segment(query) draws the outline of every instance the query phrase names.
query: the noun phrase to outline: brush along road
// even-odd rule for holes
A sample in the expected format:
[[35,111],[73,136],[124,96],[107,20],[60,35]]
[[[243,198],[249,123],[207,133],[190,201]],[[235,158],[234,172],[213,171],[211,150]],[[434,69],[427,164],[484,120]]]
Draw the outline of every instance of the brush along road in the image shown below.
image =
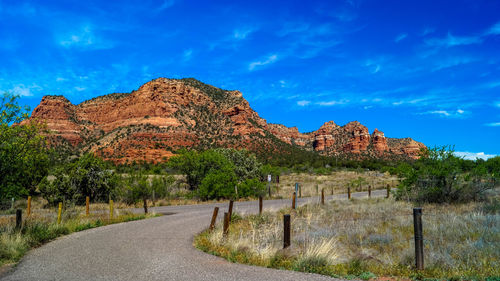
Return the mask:
[[[151,281],[158,280],[326,280],[333,279],[322,275],[272,269],[231,263],[221,258],[204,253],[193,247],[193,237],[209,226],[214,206],[220,207],[218,219],[227,211],[228,204],[206,204],[204,205],[171,206],[151,208],[158,213],[174,213],[174,214],[143,220],[110,225],[80,232],[65,236],[29,252],[17,266],[0,278],[2,281],[13,280],[25,281],[36,280],[132,280],[136,281],[143,280]],[[258,200],[249,202],[235,202],[233,212],[246,213],[258,213]],[[291,199],[264,201],[264,211],[275,210],[291,205]],[[296,199],[298,205],[312,202],[319,203],[318,197]],[[372,191],[372,197],[382,197],[386,195],[386,190]],[[328,196],[326,200],[337,199],[347,199],[347,195]],[[353,197],[367,197],[367,192],[353,193]]]

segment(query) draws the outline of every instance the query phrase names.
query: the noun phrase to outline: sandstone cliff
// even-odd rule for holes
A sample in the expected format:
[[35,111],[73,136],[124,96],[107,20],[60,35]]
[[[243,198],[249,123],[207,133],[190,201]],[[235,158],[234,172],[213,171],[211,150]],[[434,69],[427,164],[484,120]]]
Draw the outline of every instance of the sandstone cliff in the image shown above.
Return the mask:
[[55,145],[69,144],[76,152],[92,151],[106,159],[121,163],[143,160],[153,162],[162,161],[173,155],[176,150],[185,147],[195,148],[224,147],[245,148],[256,151],[278,152],[286,145],[326,155],[368,155],[382,157],[393,154],[402,155],[415,158],[424,145],[409,138],[403,139],[386,138],[383,133],[376,129],[371,135],[366,127],[356,121],[340,126],[331,121],[327,122],[316,131],[308,133],[300,133],[297,128],[268,123],[255,112],[239,91],[226,91],[200,82],[192,78],[182,79],[158,78],[147,83],[131,93],[117,93],[94,98],[77,105],[72,104],[63,96],[45,96],[32,113],[32,117],[46,122],[51,131],[50,138]]

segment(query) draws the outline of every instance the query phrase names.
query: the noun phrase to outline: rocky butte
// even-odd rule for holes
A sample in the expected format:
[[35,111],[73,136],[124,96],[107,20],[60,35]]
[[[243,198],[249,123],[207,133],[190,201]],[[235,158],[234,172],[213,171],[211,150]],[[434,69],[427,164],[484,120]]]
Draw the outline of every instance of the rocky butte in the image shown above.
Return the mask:
[[116,93],[98,97],[75,105],[62,96],[44,96],[41,102],[33,111],[31,118],[45,122],[50,130],[49,139],[53,145],[67,148],[74,153],[93,151],[105,159],[118,163],[137,161],[160,162],[173,155],[179,148],[191,148],[202,149],[217,147],[245,148],[258,153],[286,153],[287,149],[293,147],[325,155],[357,157],[380,157],[401,156],[416,158],[419,150],[426,146],[409,138],[399,139],[387,138],[377,128],[371,135],[365,126],[356,121],[340,126],[331,121],[327,122],[316,131],[308,133],[300,133],[297,128],[268,123],[255,112],[239,91],[227,91],[203,83],[192,78],[178,79],[158,78],[147,83],[131,93]]

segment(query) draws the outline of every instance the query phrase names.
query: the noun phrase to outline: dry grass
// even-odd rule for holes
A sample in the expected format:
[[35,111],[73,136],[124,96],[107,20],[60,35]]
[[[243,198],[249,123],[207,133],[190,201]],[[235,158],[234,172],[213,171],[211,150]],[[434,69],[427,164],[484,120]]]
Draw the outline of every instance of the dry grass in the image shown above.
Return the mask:
[[[206,232],[197,237],[196,244],[200,249],[222,256],[234,261],[272,267],[320,273],[335,276],[355,276],[366,279],[376,276],[391,276],[421,278],[441,278],[484,279],[491,276],[500,276],[500,215],[497,211],[492,213],[485,212],[485,204],[473,203],[462,205],[423,205],[424,246],[425,270],[417,273],[414,269],[414,259],[412,205],[405,202],[396,202],[390,199],[365,199],[348,201],[335,201],[323,206],[314,204],[299,208],[295,211],[284,209],[277,213],[266,213],[261,216],[251,215],[236,220],[231,226],[229,236],[224,240],[219,225],[214,232]],[[292,247],[282,251],[283,213],[290,213],[292,217]]]
[[374,171],[364,171],[360,172],[354,171],[342,170],[340,171],[334,171],[329,174],[323,175],[317,175],[305,173],[295,173],[280,175],[280,184],[273,184],[273,186],[277,192],[277,197],[284,198],[290,197],[290,196],[295,190],[295,183],[300,183],[302,187],[302,196],[305,197],[318,196],[322,189],[325,189],[325,195],[346,193],[348,186],[353,184],[357,179],[362,178],[362,183],[360,188],[357,184],[353,189],[353,191],[367,191],[369,184],[374,189],[381,189],[386,188],[389,184],[392,188],[399,183],[398,178],[387,173],[382,173]]

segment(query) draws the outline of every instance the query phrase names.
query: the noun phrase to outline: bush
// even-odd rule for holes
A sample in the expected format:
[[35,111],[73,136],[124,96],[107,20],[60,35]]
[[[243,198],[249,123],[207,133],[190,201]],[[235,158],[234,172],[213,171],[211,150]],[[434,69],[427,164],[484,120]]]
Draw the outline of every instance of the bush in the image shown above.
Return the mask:
[[85,154],[77,161],[64,167],[60,167],[53,169],[51,178],[45,177],[39,187],[42,197],[46,199],[52,206],[60,202],[72,202],[76,204],[85,204],[85,196],[89,196],[92,202],[107,202],[110,196],[116,187],[118,178],[112,171],[107,169],[105,164],[102,159],[97,158],[92,154]]
[[405,166],[400,171],[400,176],[404,178],[395,194],[396,199],[420,202],[441,203],[466,202],[474,200],[482,199],[485,191],[492,189],[498,186],[498,181],[493,173],[494,169],[488,170],[488,166],[478,160],[475,166],[470,167],[464,164],[464,160],[453,155],[453,150],[447,147],[437,147],[423,152],[413,167]]
[[233,170],[227,169],[220,170],[214,170],[205,176],[200,185],[198,192],[200,198],[204,200],[211,199],[232,198],[235,194],[235,187],[237,184],[237,180],[236,175]]

